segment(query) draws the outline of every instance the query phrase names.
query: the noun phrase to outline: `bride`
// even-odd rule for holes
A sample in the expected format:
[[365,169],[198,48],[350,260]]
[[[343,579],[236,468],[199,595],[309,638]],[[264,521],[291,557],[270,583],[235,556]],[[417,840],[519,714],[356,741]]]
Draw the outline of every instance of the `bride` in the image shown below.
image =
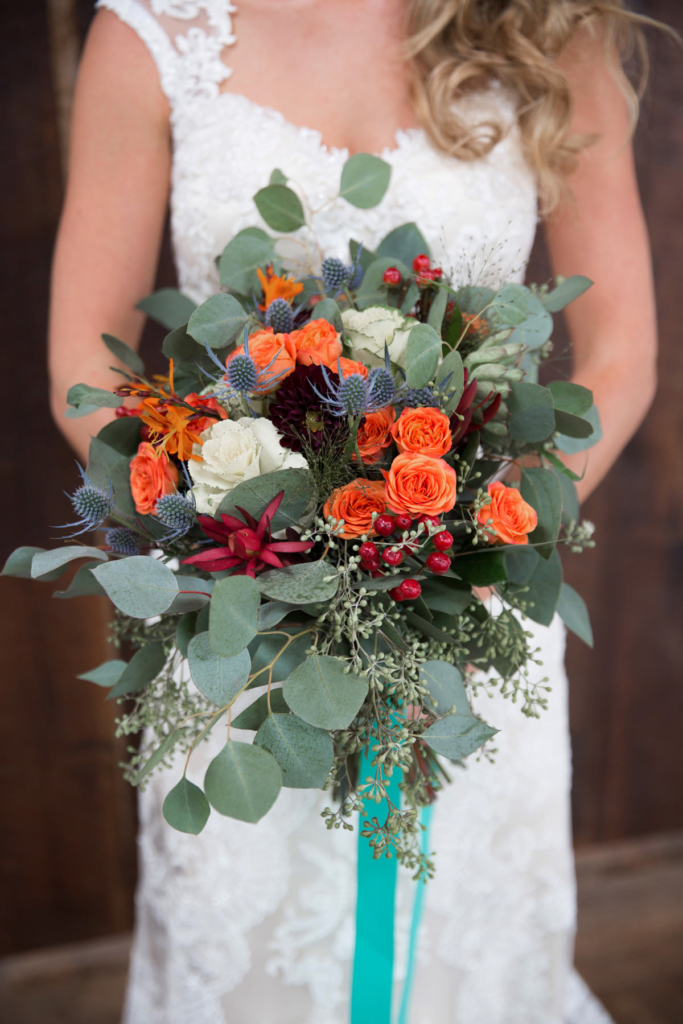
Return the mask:
[[[102,410],[85,420],[64,418],[66,389],[78,379],[111,388],[110,358],[97,339],[103,330],[136,344],[143,324],[134,304],[152,289],[169,194],[180,289],[198,303],[219,288],[214,259],[235,232],[260,222],[251,198],[277,166],[319,207],[315,230],[325,253],[347,259],[343,241],[354,236],[372,249],[393,226],[417,221],[443,267],[486,284],[522,278],[541,209],[555,274],[587,274],[596,285],[569,309],[576,381],[593,390],[604,428],[579,488],[582,499],[600,482],[641,421],[654,393],[656,333],[649,249],[628,141],[637,103],[619,64],[619,46],[638,33],[636,19],[616,0],[243,0],[237,9],[227,0],[100,0],[83,58],[75,101],[69,184],[55,258],[51,328],[52,402],[58,424],[80,456],[112,411]],[[257,826],[213,816],[199,838],[172,831],[160,818],[170,776],[162,771],[140,798],[140,868],[136,931],[125,1020],[129,1024],[341,1024],[348,1020],[355,903],[355,834],[326,832],[319,815],[327,796],[290,788]],[[411,1024],[595,1024],[609,1019],[571,971],[575,911],[569,816],[570,761],[563,628],[557,619],[549,629],[531,625],[553,693],[541,720],[527,720],[499,694],[486,703],[486,718],[500,729],[496,764],[477,760],[458,773],[437,804],[430,843],[437,856],[437,876],[428,886],[413,981]],[[359,151],[381,154],[392,166],[391,188],[378,208],[367,212],[332,199],[344,160]],[[395,1006],[405,988],[411,882],[402,877],[397,898]],[[384,1024],[367,1005],[352,1024]],[[566,459],[581,474],[585,459],[579,454]],[[204,764],[214,755],[206,742]]]

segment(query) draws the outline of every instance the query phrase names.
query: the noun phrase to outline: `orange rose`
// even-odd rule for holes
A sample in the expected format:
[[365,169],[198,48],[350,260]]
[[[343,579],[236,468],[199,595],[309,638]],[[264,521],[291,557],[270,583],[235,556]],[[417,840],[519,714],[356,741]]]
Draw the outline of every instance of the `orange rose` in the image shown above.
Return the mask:
[[179,477],[178,469],[170,460],[164,451],[157,449],[149,442],[141,442],[138,447],[138,453],[130,462],[130,482],[131,492],[137,512],[144,515],[151,514],[154,510],[157,500],[162,496],[173,492]]
[[439,459],[453,447],[449,417],[437,409],[428,407],[414,408],[405,408],[391,431],[400,453],[411,452]]
[[357,436],[358,446],[363,463],[372,464],[376,462],[382,450],[391,444],[391,430],[396,414],[392,406],[373,413],[366,414],[361,422]]
[[484,507],[477,514],[477,521],[489,531],[489,539],[491,543],[528,545],[528,535],[537,527],[537,513],[524,499],[516,488],[506,486],[501,482],[495,482],[488,485],[488,493],[492,500],[491,504]]
[[341,376],[346,377],[355,374],[359,374],[363,379],[367,378],[369,372],[367,367],[363,363],[351,360],[345,357],[340,357],[335,363],[333,368],[339,373],[338,365],[341,364]]
[[[271,326],[257,331],[248,337],[249,355],[260,370],[257,391],[262,394],[268,394],[275,390],[279,385],[295,368],[296,350],[290,334],[275,334]],[[240,345],[227,359],[226,366],[235,356],[244,354],[244,346]]]
[[295,350],[296,362],[304,365],[323,364],[330,368],[335,369],[337,359],[341,356],[342,348],[341,339],[334,326],[324,319],[311,320],[302,329],[294,331],[290,335]]
[[372,513],[383,514],[386,510],[385,484],[380,481],[372,481],[359,478],[333,492],[323,508],[324,517],[333,516],[337,521],[344,519],[344,531],[336,535],[347,540],[364,535],[374,535]]
[[387,503],[391,511],[397,513],[403,512],[415,516],[424,515],[440,515],[452,509],[456,500],[456,472],[441,459],[410,452],[405,452],[395,457],[389,472],[382,471],[385,478]]

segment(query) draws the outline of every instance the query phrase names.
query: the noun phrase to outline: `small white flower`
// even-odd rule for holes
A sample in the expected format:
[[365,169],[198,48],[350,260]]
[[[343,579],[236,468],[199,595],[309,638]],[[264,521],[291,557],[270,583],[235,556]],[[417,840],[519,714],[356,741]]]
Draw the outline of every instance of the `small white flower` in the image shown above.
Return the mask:
[[193,459],[188,464],[193,483],[193,490],[198,512],[205,514],[214,514],[225,496],[242,481],[282,469],[307,467],[306,458],[285,448],[280,443],[281,435],[269,419],[263,418],[254,419],[243,417],[237,420],[222,420],[215,423],[201,434],[202,445],[195,445],[193,451],[195,455],[201,455],[201,461]]
[[387,307],[374,306],[360,311],[350,309],[343,311],[342,316],[346,336],[353,350],[353,358],[374,366],[384,366],[384,352],[386,344],[392,362],[405,368],[408,336],[415,322],[404,317],[398,310]]

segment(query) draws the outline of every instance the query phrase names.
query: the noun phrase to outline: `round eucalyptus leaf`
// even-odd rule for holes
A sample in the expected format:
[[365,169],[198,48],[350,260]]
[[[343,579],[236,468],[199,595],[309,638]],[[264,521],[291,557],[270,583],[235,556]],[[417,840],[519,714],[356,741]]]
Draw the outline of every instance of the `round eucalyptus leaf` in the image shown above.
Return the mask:
[[359,153],[350,157],[343,166],[341,178],[340,196],[356,207],[364,209],[370,208],[378,205],[386,193],[391,177],[391,166],[379,157],[364,153]]
[[331,600],[337,592],[339,580],[334,567],[325,560],[306,563],[301,563],[281,569],[267,571],[259,575],[257,582],[259,588],[262,593],[272,599],[298,605]]
[[406,364],[406,378],[408,386],[412,388],[421,388],[427,386],[436,374],[442,344],[440,336],[435,329],[427,324],[418,323],[410,332],[407,343]]
[[231,701],[246,687],[251,669],[251,660],[248,650],[244,649],[232,657],[223,657],[216,653],[211,644],[209,632],[205,632],[192,637],[187,648],[190,672],[195,685],[205,696],[219,707],[223,707]]
[[215,349],[220,349],[229,343],[243,328],[250,318],[235,297],[221,292],[212,296],[194,311],[188,322],[187,331],[194,339]]
[[218,581],[214,587],[209,616],[209,633],[212,647],[215,652],[226,658],[230,658],[242,651],[255,636],[258,630],[258,614],[260,599],[260,592],[255,580],[248,576],[232,576]]
[[260,287],[256,269],[264,267],[275,258],[271,239],[263,239],[248,235],[240,234],[234,238],[226,245],[219,262],[220,281],[223,285],[243,295],[250,295]]
[[91,570],[108,595],[119,610],[132,617],[141,619],[160,614],[168,609],[178,593],[178,583],[172,571],[160,561],[147,556],[133,556],[105,563]]
[[295,192],[284,184],[276,183],[261,189],[254,197],[254,201],[260,214],[269,227],[279,232],[286,233],[294,231],[305,224],[305,216],[301,202]]
[[266,717],[258,732],[254,742],[269,751],[276,759],[282,772],[283,786],[291,788],[322,788],[330,771],[334,755],[333,743],[328,732],[312,726],[292,714],[271,714]]
[[367,680],[344,672],[344,661],[329,656],[311,655],[285,679],[283,687],[284,697],[292,711],[306,722],[321,729],[344,729],[352,722],[362,705],[368,690]]
[[438,660],[430,660],[423,664],[420,671],[420,682],[427,687],[429,694],[429,705],[438,715],[442,716],[454,706],[458,714],[471,717],[472,714],[460,671],[454,665]]
[[444,718],[436,722],[423,733],[421,738],[437,753],[456,761],[466,757],[478,749],[498,731],[472,715],[462,716],[456,714]]
[[256,822],[264,816],[276,800],[282,785],[282,775],[276,760],[262,747],[236,741],[228,741],[222,750],[209,765],[205,777],[205,792],[211,805],[221,814],[247,822]]
[[166,796],[163,806],[163,815],[167,822],[178,831],[195,835],[199,834],[205,826],[210,814],[210,806],[202,790],[184,777],[180,781]]

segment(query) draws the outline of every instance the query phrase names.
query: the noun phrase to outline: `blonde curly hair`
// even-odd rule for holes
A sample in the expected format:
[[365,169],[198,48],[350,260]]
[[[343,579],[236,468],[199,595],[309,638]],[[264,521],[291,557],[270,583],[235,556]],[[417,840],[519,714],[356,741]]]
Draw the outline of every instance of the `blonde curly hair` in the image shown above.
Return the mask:
[[[647,54],[641,26],[657,22],[626,10],[621,0],[408,0],[408,55],[412,63],[414,103],[420,120],[436,147],[466,161],[484,157],[503,137],[502,125],[488,121],[474,127],[459,115],[454,101],[463,93],[497,79],[517,97],[517,119],[528,162],[536,173],[542,209],[547,213],[556,205],[565,190],[567,177],[576,167],[580,150],[591,142],[591,137],[570,135],[572,104],[568,82],[556,60],[578,30],[583,28],[601,35],[610,67],[628,104],[632,127],[637,120],[639,100],[647,75]],[[636,51],[640,59],[641,79],[635,88],[624,72],[623,61]]]

